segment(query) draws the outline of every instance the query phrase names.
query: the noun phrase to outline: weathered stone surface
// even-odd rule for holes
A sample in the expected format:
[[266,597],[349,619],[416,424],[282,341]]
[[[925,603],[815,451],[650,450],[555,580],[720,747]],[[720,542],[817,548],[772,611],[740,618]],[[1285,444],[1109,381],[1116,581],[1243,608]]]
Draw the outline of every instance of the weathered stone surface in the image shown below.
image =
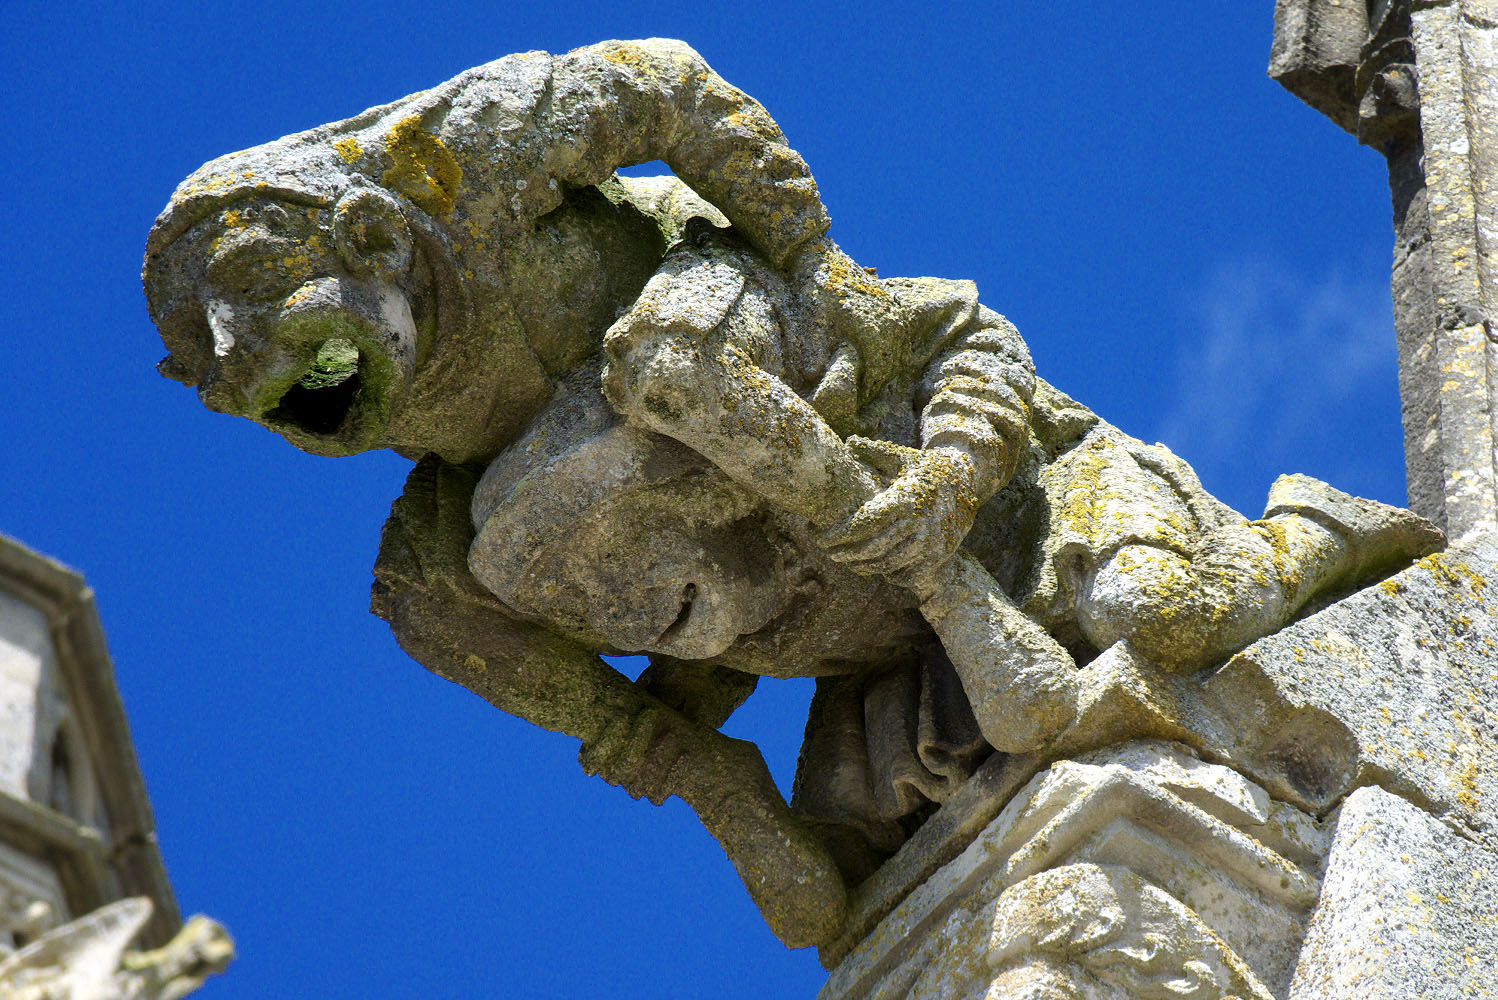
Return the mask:
[[754,744],[728,738],[659,699],[645,686],[631,682],[586,646],[520,618],[483,588],[468,569],[469,515],[476,474],[432,459],[417,464],[383,531],[372,609],[388,621],[407,652],[438,674],[465,685],[501,709],[582,740],[584,768],[655,802],[675,793],[692,805],[711,833],[722,843],[770,925],[783,938],[805,944],[841,920],[844,885],[820,843],[792,818]]
[[843,960],[911,891],[966,849],[1018,791],[1042,767],[1035,755],[994,755],[975,771],[971,778],[907,839],[898,850],[850,892],[847,919],[838,938],[820,949],[820,959],[830,969]]
[[57,686],[57,675],[49,625],[43,610],[0,591],[0,713],[0,789],[18,797],[46,802],[52,778],[50,752],[57,728],[65,711],[65,700]]
[[[1234,743],[1228,729],[1217,734],[1229,758],[1276,793],[1321,811],[1339,803],[1324,886],[1291,991],[1293,1000],[1410,996],[1494,996],[1498,899],[1493,891],[1498,744],[1493,708],[1498,692],[1498,632],[1490,597],[1498,541],[1498,454],[1494,451],[1495,387],[1495,180],[1498,170],[1498,9],[1488,0],[1390,1],[1367,5],[1372,17],[1362,49],[1319,62],[1316,46],[1285,37],[1300,53],[1289,60],[1318,80],[1281,78],[1291,89],[1346,128],[1346,106],[1328,107],[1318,98],[1355,68],[1359,137],[1388,156],[1396,233],[1393,282],[1410,505],[1444,526],[1457,542],[1451,549],[1258,643],[1231,659],[1204,687],[1226,718],[1236,705],[1257,735]],[[1335,0],[1302,0],[1313,21],[1346,15]],[[1278,25],[1271,74],[1285,64]]]
[[1498,177],[1498,98],[1493,85],[1498,73],[1498,11],[1486,0],[1454,0],[1446,3],[1416,5],[1411,15],[1412,37],[1419,75],[1419,99],[1430,265],[1423,277],[1430,282],[1430,309],[1423,318],[1434,334],[1434,362],[1439,370],[1438,447],[1426,452],[1442,467],[1447,524],[1455,537],[1480,524],[1498,524],[1498,455],[1495,451],[1494,401],[1498,396],[1494,331],[1498,316],[1498,259],[1493,256],[1498,207],[1493,178]]
[[[15,915],[8,928],[0,916],[0,943],[32,940],[36,933],[126,896],[149,895],[155,908],[141,940],[149,947],[166,943],[180,926],[176,903],[155,839],[154,825],[92,593],[80,575],[0,535],[0,719],[0,816],[0,901],[10,892]],[[24,915],[34,902],[51,913],[38,924]]]
[[1495,280],[1498,274],[1493,245],[1498,204],[1493,178],[1498,169],[1498,15],[1489,0],[1383,1],[1366,5],[1335,0],[1278,0],[1270,71],[1283,85],[1387,156],[1396,232],[1392,285],[1400,359],[1400,376],[1410,505],[1458,538],[1481,525],[1490,532],[1498,515],[1498,467],[1494,449],[1498,379],[1495,375]]
[[[192,991],[233,957],[233,947],[222,927],[202,916],[182,925],[156,844],[149,811],[91,592],[79,575],[0,535],[0,729],[0,917],[0,996],[17,1000],[174,1000]],[[135,941],[155,951],[125,953]]]
[[1332,841],[1321,897],[1313,914],[1289,996],[1290,1000],[1381,1000],[1418,996],[1425,1000],[1461,1000],[1498,996],[1498,854],[1479,846],[1403,798],[1375,787],[1353,792],[1329,822]]
[[[1005,891],[998,902],[989,972],[972,982],[989,995],[1012,996],[1039,990],[1088,997],[1166,999],[1185,993],[1244,1000],[1270,1000],[1270,995],[1248,967],[1187,906],[1125,867],[1077,864],[1039,873]],[[954,995],[946,968],[932,968],[917,981],[911,996],[935,998]]]
[[1492,614],[1492,582],[1498,573],[1498,548],[1490,538],[1481,537],[1421,562],[1249,647],[1204,681],[1201,694],[1224,725],[1208,734],[1219,754],[1280,796],[1323,812],[1353,788],[1378,784],[1469,829],[1492,844],[1498,818],[1498,715],[1498,622]]
[[56,926],[68,913],[67,897],[56,871],[42,860],[0,843],[0,951],[7,954]]
[[[1432,557],[1251,645],[1220,668],[1196,677],[1165,672],[1123,642],[1094,659],[1079,674],[1082,694],[1077,721],[1047,750],[1050,757],[1078,756],[1134,738],[1176,740],[1247,775],[1279,798],[1319,816],[1360,786],[1379,785],[1406,796],[1490,845],[1494,843],[1492,809],[1498,776],[1493,765],[1493,705],[1498,702],[1498,629],[1489,611],[1488,584],[1495,570],[1493,542],[1478,540]],[[849,923],[841,939],[824,949],[824,957],[836,962],[1003,806],[1012,790],[1044,764],[1044,758],[1018,755],[992,761],[885,865],[850,896]]]
[[1359,98],[1356,77],[1363,47],[1369,32],[1368,8],[1364,3],[1325,3],[1320,0],[1276,0],[1273,42],[1268,73],[1297,96],[1329,117],[1341,127],[1356,134]]

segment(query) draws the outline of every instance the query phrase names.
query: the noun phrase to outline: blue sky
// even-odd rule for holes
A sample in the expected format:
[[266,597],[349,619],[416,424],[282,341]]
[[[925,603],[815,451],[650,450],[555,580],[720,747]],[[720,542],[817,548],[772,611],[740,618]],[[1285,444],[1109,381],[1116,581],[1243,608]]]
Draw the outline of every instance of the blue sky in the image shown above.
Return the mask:
[[[1161,0],[1148,4],[583,4],[45,4],[9,0],[0,16],[5,154],[0,162],[0,236],[7,356],[0,421],[0,529],[82,570],[95,589],[154,804],[163,851],[185,912],[209,911],[234,931],[243,957],[201,997],[789,997],[813,995],[824,976],[811,951],[787,952],[766,931],[716,845],[677,800],[657,810],[580,773],[574,743],[509,718],[409,661],[366,607],[379,528],[408,466],[391,453],[332,460],[305,456],[257,426],[207,412],[189,391],[154,374],[161,351],[137,279],[146,231],[177,182],[203,161],[435,85],[472,65],[529,48],[556,52],[610,37],[680,36],[771,111],[818,178],[838,242],[881,274],[965,277],[1024,333],[1042,375],[1136,436],[1164,442],[1193,462],[1208,488],[1252,517],[1276,474],[1298,470],[1392,503],[1405,499],[1387,275],[1392,237],[1383,162],[1265,78],[1273,4]],[[777,778],[788,788],[810,685],[766,681],[728,729],[761,741]]]

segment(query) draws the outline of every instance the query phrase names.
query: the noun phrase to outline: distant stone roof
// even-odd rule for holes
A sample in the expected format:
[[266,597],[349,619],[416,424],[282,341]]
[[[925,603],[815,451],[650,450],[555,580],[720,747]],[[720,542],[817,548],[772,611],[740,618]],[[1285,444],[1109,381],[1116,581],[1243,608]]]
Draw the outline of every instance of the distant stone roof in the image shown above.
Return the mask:
[[61,694],[67,699],[70,738],[89,769],[97,806],[91,817],[65,815],[35,793],[12,787],[0,788],[0,841],[54,866],[74,917],[126,896],[149,896],[156,908],[139,942],[147,948],[165,944],[181,926],[180,914],[156,841],[153,818],[91,588],[80,574],[0,534],[0,592],[38,610],[47,623]]

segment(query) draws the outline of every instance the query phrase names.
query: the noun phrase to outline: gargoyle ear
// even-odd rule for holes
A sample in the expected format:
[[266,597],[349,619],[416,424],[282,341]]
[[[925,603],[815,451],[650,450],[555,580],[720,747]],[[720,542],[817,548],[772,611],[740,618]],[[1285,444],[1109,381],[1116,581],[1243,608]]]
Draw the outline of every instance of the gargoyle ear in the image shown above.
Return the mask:
[[404,274],[410,269],[412,260],[412,236],[401,211],[394,199],[384,192],[364,188],[352,191],[342,197],[335,208],[335,242],[345,265],[353,274],[370,275],[389,279]]

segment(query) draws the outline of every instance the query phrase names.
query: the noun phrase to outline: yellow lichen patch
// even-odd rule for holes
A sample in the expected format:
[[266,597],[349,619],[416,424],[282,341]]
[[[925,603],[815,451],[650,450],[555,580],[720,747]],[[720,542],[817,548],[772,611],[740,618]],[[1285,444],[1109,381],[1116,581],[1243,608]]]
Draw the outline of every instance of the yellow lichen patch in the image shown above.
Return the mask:
[[868,274],[862,268],[854,266],[849,258],[839,255],[829,261],[826,270],[827,284],[835,290],[845,289],[878,298],[889,298],[888,292],[869,278]]
[[[1477,377],[1479,373],[1475,365],[1475,359],[1464,357],[1457,358],[1441,366],[1441,373],[1452,375],[1462,375],[1470,377]],[[1458,350],[1457,354],[1469,353]]]
[[766,143],[778,143],[783,141],[783,137],[776,123],[761,109],[756,106],[746,106],[728,114],[724,120],[728,125]]
[[333,146],[345,164],[352,164],[362,156],[363,151],[355,137],[350,135],[334,141]]
[[1395,579],[1388,579],[1379,584],[1379,588],[1389,595],[1396,595],[1400,593],[1405,589],[1402,583]]
[[1476,810],[1479,805],[1478,793],[1479,789],[1477,783],[1478,765],[1476,761],[1469,761],[1458,779],[1459,788],[1456,797],[1461,804],[1471,810]]
[[706,97],[713,98],[733,107],[742,107],[747,98],[743,92],[721,80],[714,80],[710,78],[702,82],[701,88],[702,94]]
[[1486,581],[1463,561],[1446,558],[1444,553],[1437,553],[1419,560],[1415,565],[1430,572],[1436,581],[1448,589],[1457,591],[1459,596],[1469,597],[1479,603],[1483,601]]
[[413,115],[397,122],[387,137],[387,151],[395,164],[382,176],[382,184],[406,197],[420,208],[436,216],[450,213],[462,180],[462,171],[458,163],[439,138],[424,130],[419,117]]
[[249,223],[245,220],[240,212],[232,209],[224,212],[221,217],[222,224],[227,228],[236,229],[243,229],[248,227]]
[[1291,557],[1287,529],[1279,520],[1272,519],[1253,523],[1252,530],[1266,540],[1270,547],[1270,558],[1276,578],[1283,592],[1292,600],[1296,597],[1301,580],[1299,574],[1292,572],[1290,565]]
[[635,47],[620,47],[605,51],[602,57],[607,61],[631,68],[640,68],[646,63],[642,53]]
[[1060,513],[1063,521],[1074,533],[1089,539],[1098,531],[1106,497],[1103,485],[1103,473],[1106,461],[1101,453],[1105,446],[1102,441],[1095,441],[1078,457]]
[[283,303],[283,308],[290,308],[309,298],[314,290],[309,286],[305,285],[291,294]]
[[178,192],[172,199],[174,204],[182,202],[195,196],[215,193],[231,187],[238,182],[233,176],[211,175],[205,179],[189,184]]
[[[602,59],[631,71],[635,76],[660,83],[667,79],[665,71],[671,68],[635,45],[624,44],[607,50],[602,55]],[[690,74],[681,66],[676,66],[676,78],[679,83],[686,83]]]
[[[720,427],[728,437],[739,435],[788,456],[799,456],[802,452],[803,434],[811,428],[798,412],[783,413],[773,403],[769,405],[747,405],[741,413],[738,407],[721,406]],[[775,395],[776,383],[738,346],[728,346],[713,358],[727,382],[742,389],[741,400],[748,404],[767,402]]]
[[753,151],[748,149],[735,149],[722,159],[718,172],[730,181],[756,177],[764,173],[762,159]]

